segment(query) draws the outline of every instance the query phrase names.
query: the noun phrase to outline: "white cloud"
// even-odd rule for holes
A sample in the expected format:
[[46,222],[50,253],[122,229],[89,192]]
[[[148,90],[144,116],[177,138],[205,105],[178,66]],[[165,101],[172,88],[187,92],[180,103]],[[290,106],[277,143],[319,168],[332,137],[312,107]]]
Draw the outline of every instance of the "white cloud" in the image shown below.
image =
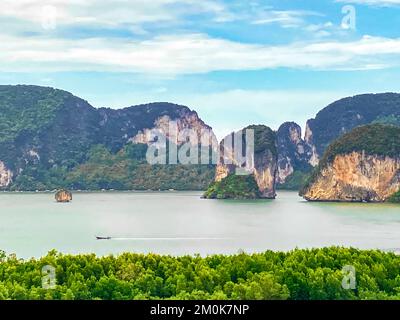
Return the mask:
[[305,23],[304,18],[308,16],[319,16],[321,15],[313,11],[291,10],[286,10],[282,11],[278,10],[265,10],[255,14],[256,18],[251,23],[257,25],[262,24],[266,24],[277,23],[286,28],[293,27],[297,27]]
[[[39,25],[45,20],[51,18],[56,18],[57,25],[64,26],[81,24],[86,25],[108,27],[114,27],[120,25],[139,25],[146,22],[175,22],[181,14],[197,14],[210,13],[218,20],[226,19],[229,13],[223,4],[215,0],[204,0],[200,1],[194,0],[118,0],[111,1],[103,0],[50,0],[2,0],[0,3],[0,17],[14,18]],[[42,10],[47,7],[53,7],[55,11]],[[55,17],[48,17],[48,14],[54,14]]]
[[343,31],[343,29],[333,24],[332,22],[328,21],[328,22],[317,24],[310,24],[303,28],[308,32],[311,33],[314,37],[318,38],[327,37],[331,35],[333,34],[331,33],[338,33],[338,31]]
[[[170,36],[152,36],[140,25],[145,22],[161,22],[176,23],[177,16],[206,13],[212,15],[215,21],[239,20],[246,19],[254,24],[278,23],[284,27],[293,27],[302,24],[302,28],[312,34],[316,38],[324,38],[336,32],[332,23],[306,24],[303,19],[307,16],[321,15],[313,11],[275,10],[269,7],[251,6],[242,16],[239,9],[231,11],[223,1],[211,0],[116,0],[112,2],[103,0],[18,0],[2,0],[0,4],[0,21],[6,17],[21,21],[18,25],[23,25],[22,32],[13,32],[11,27],[0,35],[0,71],[120,71],[168,75],[203,73],[224,70],[257,70],[283,67],[294,68],[349,70],[369,69],[390,67],[398,64],[400,51],[400,39],[365,37],[353,42],[320,41],[313,43],[291,43],[279,46],[243,43],[212,37],[201,33],[175,34],[172,27]],[[130,40],[126,38],[104,37],[100,31],[94,38],[72,39],[60,37],[62,33],[52,32],[45,33],[40,36],[21,36],[28,30],[22,22],[39,25],[43,22],[43,12],[54,12],[42,9],[50,4],[56,8],[56,27],[80,24],[102,27],[117,27],[123,25],[125,29],[137,34],[146,35],[146,40]],[[367,2],[378,2],[378,0],[353,0]],[[400,0],[386,0],[393,3]]]
[[270,24],[275,23],[285,28],[294,27],[305,24],[305,18],[311,16],[324,16],[317,12],[305,10],[277,10],[269,6],[262,5],[257,2],[234,2],[219,0],[118,0],[111,1],[99,0],[14,0],[1,0],[0,5],[0,18],[7,18],[16,19],[19,25],[35,29],[40,29],[42,24],[48,20],[55,19],[57,27],[64,28],[79,26],[86,26],[104,28],[125,28],[133,30],[139,30],[139,34],[144,34],[142,27],[144,23],[172,24],[178,25],[182,22],[191,22],[184,19],[193,15],[203,15],[203,19],[208,22],[244,21],[253,24]]
[[99,38],[74,40],[39,37],[20,37],[4,35],[0,35],[0,71],[67,71],[71,70],[92,71],[120,71],[169,75],[203,73],[222,70],[255,70],[276,68],[280,67],[336,70],[345,69],[364,69],[395,66],[399,64],[400,46],[400,39],[395,39],[366,36],[359,40],[350,42],[327,41],[312,43],[296,43],[278,46],[247,44],[222,39],[212,38],[203,34],[160,36],[149,40],[139,41]]
[[400,0],[336,0],[336,2],[347,3],[359,4],[364,5],[383,6],[387,6],[400,5]]

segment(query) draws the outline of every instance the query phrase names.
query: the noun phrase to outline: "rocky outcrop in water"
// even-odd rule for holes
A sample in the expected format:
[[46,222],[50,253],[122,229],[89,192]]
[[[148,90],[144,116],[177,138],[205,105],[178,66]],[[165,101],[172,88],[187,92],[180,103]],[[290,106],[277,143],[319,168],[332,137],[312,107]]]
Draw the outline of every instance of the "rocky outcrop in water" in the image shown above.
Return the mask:
[[[254,130],[254,155],[246,155],[250,156],[245,164],[237,162],[230,148],[226,148],[225,141],[230,137],[225,137],[221,143],[221,152],[220,163],[217,165],[215,181],[217,183],[222,181],[231,175],[239,175],[245,172],[253,176],[257,184],[259,193],[258,197],[263,198],[270,198],[272,199],[276,197],[275,187],[276,177],[278,167],[277,163],[278,157],[276,147],[276,134],[270,128],[261,125],[247,127],[242,130],[243,134],[248,129]],[[243,150],[245,150],[248,142],[244,140]],[[230,188],[229,183],[224,188]],[[222,196],[217,198],[224,198]]]
[[71,201],[72,201],[72,193],[67,190],[60,190],[56,192],[55,197],[56,201],[62,203],[67,203]]
[[394,158],[368,155],[364,153],[354,152],[346,155],[337,155],[332,164],[330,164],[322,170],[316,180],[303,196],[306,200],[315,201],[327,201],[384,202],[391,196],[400,189],[400,158]]
[[400,128],[389,126],[372,125],[356,128],[329,146],[320,164],[314,173],[309,183],[301,193],[306,200],[313,201],[335,201],[358,202],[384,202],[400,190]]

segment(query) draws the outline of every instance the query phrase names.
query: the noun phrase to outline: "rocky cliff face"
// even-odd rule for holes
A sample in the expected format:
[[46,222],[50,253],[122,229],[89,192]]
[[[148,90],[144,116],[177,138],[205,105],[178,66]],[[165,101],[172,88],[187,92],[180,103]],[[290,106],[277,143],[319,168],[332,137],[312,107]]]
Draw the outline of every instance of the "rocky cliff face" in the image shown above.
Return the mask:
[[216,167],[215,177],[215,181],[218,182],[219,182],[231,174],[234,174],[237,167],[238,166],[219,163]]
[[[254,157],[251,155],[250,159],[244,165],[238,163],[232,155],[231,149],[224,149],[224,142],[228,137],[224,138],[221,143],[221,157],[220,162],[217,166],[216,171],[215,181],[219,182],[231,174],[240,174],[241,170],[243,170],[249,174],[253,175],[259,189],[260,197],[265,198],[275,198],[276,194],[275,189],[275,185],[278,166],[276,146],[276,135],[271,129],[265,126],[250,126],[242,130],[250,129],[254,130]],[[247,144],[245,142],[243,150]]]
[[390,124],[400,126],[400,95],[392,93],[385,93],[383,94],[366,94],[342,99],[335,102],[323,109],[316,115],[315,119],[308,120],[306,124],[304,140],[301,139],[301,135],[300,128],[294,123],[286,123],[282,125],[277,132],[278,142],[279,163],[278,184],[279,188],[290,189],[297,189],[301,186],[311,170],[311,167],[316,167],[319,163],[325,151],[331,142],[355,128],[359,126],[374,123]]
[[303,195],[306,200],[313,201],[354,201],[359,202],[363,201],[370,202],[381,202],[386,201],[389,197],[400,189],[400,154],[398,158],[387,157],[372,155],[368,155],[364,153],[355,152],[345,155],[339,155],[335,157],[334,161],[321,171],[316,180],[308,190]]
[[280,126],[277,132],[278,169],[277,180],[278,185],[285,183],[286,179],[296,171],[310,171],[310,162],[313,156],[312,148],[302,139],[301,127],[297,124],[293,122],[286,122]]
[[254,164],[254,176],[260,191],[261,197],[270,199],[274,199],[276,196],[276,182],[277,166],[277,162],[276,155],[270,150],[266,150],[263,152],[261,152],[255,155]]
[[[183,131],[187,129],[192,130],[195,132],[199,143],[201,143],[201,137],[208,131],[215,144],[217,140],[210,126],[207,125],[199,118],[197,113],[187,108],[180,106],[175,106],[180,108],[177,115],[162,115],[156,118],[150,126],[139,130],[137,134],[127,140],[136,143],[150,144],[151,140],[151,131],[156,130],[163,134],[168,139],[179,145],[187,141],[182,136]],[[175,132],[170,132],[171,130]]]
[[[310,151],[310,156],[308,160],[309,164],[314,167],[318,165],[320,159],[320,155],[319,154],[316,147],[317,143],[314,142],[312,129],[310,127],[310,123],[311,119],[306,123],[306,127],[304,141]],[[323,148],[320,149],[323,150]]]
[[9,186],[12,182],[13,172],[7,168],[3,162],[1,160],[0,163],[0,187],[5,187]]
[[311,177],[309,183],[301,192],[305,199],[311,201],[348,201],[383,202],[400,190],[400,127],[376,124],[359,127],[344,135],[329,146],[318,166]]

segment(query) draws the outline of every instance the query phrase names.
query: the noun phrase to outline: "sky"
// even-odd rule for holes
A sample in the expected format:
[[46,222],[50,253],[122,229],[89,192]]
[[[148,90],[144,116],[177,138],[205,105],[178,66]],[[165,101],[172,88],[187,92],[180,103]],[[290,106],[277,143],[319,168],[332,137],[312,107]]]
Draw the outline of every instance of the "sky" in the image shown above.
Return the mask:
[[265,124],[276,130],[284,121],[296,121],[304,128],[306,120],[313,117],[321,109],[337,99],[363,93],[400,92],[400,0],[150,0],[17,0],[0,0],[0,84],[30,84],[55,87],[69,91],[97,107],[121,108],[143,103],[162,101],[184,104],[197,111],[202,119],[213,128],[219,138],[230,132],[251,124]]

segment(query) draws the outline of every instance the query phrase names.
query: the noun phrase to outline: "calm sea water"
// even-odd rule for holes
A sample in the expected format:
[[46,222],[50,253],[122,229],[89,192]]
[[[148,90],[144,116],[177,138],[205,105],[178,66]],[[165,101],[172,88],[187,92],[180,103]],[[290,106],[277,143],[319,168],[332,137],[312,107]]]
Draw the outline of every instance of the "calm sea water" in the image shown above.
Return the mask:
[[[66,253],[95,253],[101,255],[126,251],[146,253],[150,252],[175,255],[188,254],[236,253],[240,250],[247,252],[260,252],[268,249],[283,250],[339,245],[363,248],[375,248],[398,251],[400,247],[400,206],[383,204],[363,204],[309,203],[304,201],[293,192],[279,192],[277,200],[247,201],[221,201],[200,199],[200,192],[130,193],[75,193],[73,202],[66,204],[55,203],[53,194],[0,193],[0,248],[8,253],[15,253],[21,258],[39,257],[54,249]],[[112,240],[96,240],[96,236],[112,237]]]

